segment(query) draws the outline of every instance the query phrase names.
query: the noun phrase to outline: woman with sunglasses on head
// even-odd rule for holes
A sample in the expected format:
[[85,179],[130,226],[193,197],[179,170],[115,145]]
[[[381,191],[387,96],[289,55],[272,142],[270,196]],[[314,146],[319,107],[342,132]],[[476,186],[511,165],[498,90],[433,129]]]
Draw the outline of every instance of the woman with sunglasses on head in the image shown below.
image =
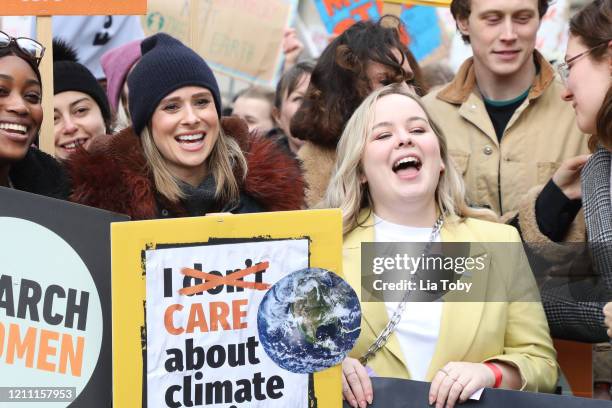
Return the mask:
[[[513,227],[483,220],[497,218],[490,210],[468,208],[462,179],[449,157],[445,138],[416,96],[395,84],[374,92],[364,100],[348,121],[338,145],[338,160],[323,203],[324,208],[342,208],[344,233],[344,275],[356,291],[363,294],[361,256],[362,243],[367,242],[439,242],[470,243],[469,257],[484,253],[489,254],[487,265],[479,270],[473,270],[464,278],[478,287],[468,300],[464,297],[453,298],[460,293],[445,294],[442,302],[413,299],[401,303],[378,301],[363,302],[361,332],[357,343],[343,364],[343,395],[351,406],[363,408],[375,398],[365,365],[378,376],[430,381],[429,402],[438,408],[455,406],[483,387],[494,387],[551,392],[556,384],[557,370],[554,351],[541,304],[537,302],[537,289],[517,232]],[[491,250],[496,242],[503,246],[503,255]],[[408,271],[401,279],[410,279]]]
[[204,215],[208,213],[226,212],[239,213],[279,210],[299,209],[303,201],[303,184],[297,163],[274,142],[263,137],[249,137],[246,123],[237,118],[221,119],[221,99],[217,81],[207,63],[196,53],[171,36],[161,33],[145,39],[141,45],[142,57],[128,77],[129,107],[133,125],[110,138],[98,138],[87,151],[76,152],[67,162],[73,182],[72,200],[80,203],[126,214],[135,219],[146,219]]
[[13,38],[4,32],[0,32],[0,186],[9,187],[38,194],[65,199],[69,192],[69,186],[62,168],[52,157],[32,146],[38,135],[43,118],[42,99],[42,83],[38,66],[44,52],[44,47],[34,40],[27,38]]
[[[567,48],[565,62],[559,66],[559,73],[566,86],[562,98],[574,106],[578,126],[583,133],[591,135],[589,143],[595,154],[575,157],[563,163],[546,186],[534,189],[522,205],[520,227],[525,241],[544,244],[555,253],[568,254],[568,247],[554,245],[560,242],[589,242],[593,255],[591,259],[599,282],[595,285],[584,279],[566,285],[543,290],[542,295],[552,333],[557,337],[589,342],[601,342],[607,339],[602,309],[605,303],[612,300],[612,216],[611,193],[612,117],[612,0],[595,0],[587,5],[571,18],[569,25],[570,33]],[[584,213],[578,212],[582,205]]]
[[304,141],[297,156],[301,161],[305,179],[307,184],[306,202],[309,207],[315,205],[321,200],[329,182],[336,157],[336,147],[346,123],[354,111],[370,92],[392,83],[402,83],[422,96],[426,91],[418,64],[408,49],[402,42],[403,27],[400,20],[393,16],[385,16],[377,22],[369,21],[357,22],[333,40],[326,48],[318,59],[311,75],[310,81],[301,105],[291,119],[290,132],[292,136]]

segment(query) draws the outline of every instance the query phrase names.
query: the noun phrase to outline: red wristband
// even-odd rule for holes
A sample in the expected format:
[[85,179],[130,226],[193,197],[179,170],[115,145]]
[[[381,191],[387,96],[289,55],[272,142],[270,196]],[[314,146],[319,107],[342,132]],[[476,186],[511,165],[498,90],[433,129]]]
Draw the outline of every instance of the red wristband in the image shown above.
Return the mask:
[[496,365],[492,363],[487,362],[485,363],[484,363],[493,373],[495,377],[495,382],[493,386],[493,388],[499,388],[502,382],[502,372],[500,368]]

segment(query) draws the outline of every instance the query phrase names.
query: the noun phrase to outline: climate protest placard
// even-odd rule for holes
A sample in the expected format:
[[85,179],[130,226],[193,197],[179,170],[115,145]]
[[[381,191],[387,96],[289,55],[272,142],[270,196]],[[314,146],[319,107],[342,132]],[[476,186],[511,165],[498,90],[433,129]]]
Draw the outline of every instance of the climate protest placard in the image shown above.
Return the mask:
[[438,18],[436,8],[429,5],[404,4],[389,8],[380,0],[353,0],[349,1],[333,0],[313,0],[325,27],[330,34],[340,34],[356,22],[366,20],[377,21],[385,13],[396,14],[403,23],[405,28],[401,40],[406,43],[418,61],[430,61],[433,57],[445,52],[444,45],[446,40]]
[[283,62],[282,43],[284,29],[291,26],[297,11],[297,0],[210,0],[203,2],[197,2],[192,14],[191,27],[193,34],[192,48],[202,55],[213,69],[224,74],[263,86],[274,88],[280,77]]
[[[164,401],[168,407],[211,405],[217,403],[230,404],[269,400],[297,408],[305,408],[307,404],[308,375],[289,373],[274,364],[258,344],[256,327],[258,306],[268,288],[288,272],[306,268],[308,264],[308,240],[302,239],[163,248],[146,251],[147,300],[147,401]],[[206,283],[200,283],[206,278],[212,278]],[[182,382],[175,381],[182,376]]]
[[0,386],[0,407],[62,407],[71,406],[108,407],[111,403],[112,382],[111,377],[110,223],[128,218],[104,211],[0,187],[0,245],[2,252],[0,259]]
[[380,0],[354,0],[350,1],[334,0],[314,0],[316,6],[319,12],[322,21],[329,33],[340,34],[357,21],[368,20],[376,21],[380,18],[383,2]]
[[148,406],[181,407],[186,406],[229,407],[310,407],[314,402],[320,407],[339,407],[341,403],[340,371],[337,366],[312,375],[290,372],[277,365],[262,348],[258,322],[259,305],[270,287],[289,273],[309,267],[320,267],[340,273],[341,260],[341,224],[339,211],[333,210],[307,211],[207,217],[113,224],[113,296],[115,307],[114,397],[116,406]]
[[141,17],[141,23],[146,36],[154,35],[159,32],[164,32],[177,38],[186,44],[190,44],[190,0],[177,0],[170,2],[166,0],[148,0],[146,15]]
[[284,29],[291,25],[297,12],[298,0],[179,0],[170,2],[165,0],[149,0],[147,14],[141,21],[147,36],[159,32],[165,32],[178,38],[199,53],[215,71],[233,77],[266,87],[274,88],[280,77],[283,62],[282,43]]

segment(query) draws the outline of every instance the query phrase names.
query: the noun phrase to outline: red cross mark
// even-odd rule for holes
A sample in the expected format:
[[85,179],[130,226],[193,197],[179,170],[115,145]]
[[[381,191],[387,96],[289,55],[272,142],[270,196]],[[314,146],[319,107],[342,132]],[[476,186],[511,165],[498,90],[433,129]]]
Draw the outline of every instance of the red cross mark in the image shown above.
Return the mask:
[[246,276],[266,270],[269,266],[269,262],[266,261],[250,267],[235,272],[224,276],[220,276],[204,272],[189,268],[182,268],[181,273],[189,277],[202,279],[203,283],[188,287],[183,288],[179,290],[179,294],[184,295],[188,295],[206,291],[224,285],[239,287],[258,290],[268,290],[271,284],[256,282],[249,282],[238,280]]

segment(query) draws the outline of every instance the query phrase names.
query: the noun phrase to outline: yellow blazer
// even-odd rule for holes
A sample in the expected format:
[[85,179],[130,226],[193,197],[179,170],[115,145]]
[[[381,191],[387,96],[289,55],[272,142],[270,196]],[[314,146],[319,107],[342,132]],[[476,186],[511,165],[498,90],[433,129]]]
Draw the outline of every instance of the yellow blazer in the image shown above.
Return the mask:
[[[533,391],[552,392],[556,384],[558,375],[555,351],[542,305],[537,302],[447,302],[443,304],[439,338],[426,377],[429,382],[438,370],[448,362],[459,361],[469,362],[502,361],[518,367],[522,380],[522,389]],[[484,243],[470,245],[470,256],[474,256],[485,247],[487,242],[508,242],[521,243],[517,230],[510,226],[468,218],[454,223],[446,222],[441,231],[441,242],[461,242]],[[499,286],[499,278],[512,285],[525,286],[537,290],[523,250],[521,245],[507,245],[508,257],[491,256],[483,273],[478,274],[486,281],[476,285],[486,291]],[[373,219],[371,215],[365,223],[345,236],[343,269],[345,277],[360,297],[361,291],[361,242],[374,242]],[[387,324],[389,318],[383,302],[362,302],[361,334],[350,356],[357,358],[362,356]],[[410,377],[397,337],[392,333],[385,346],[367,363],[378,376],[404,378]],[[479,299],[485,299],[487,294],[483,292]]]

